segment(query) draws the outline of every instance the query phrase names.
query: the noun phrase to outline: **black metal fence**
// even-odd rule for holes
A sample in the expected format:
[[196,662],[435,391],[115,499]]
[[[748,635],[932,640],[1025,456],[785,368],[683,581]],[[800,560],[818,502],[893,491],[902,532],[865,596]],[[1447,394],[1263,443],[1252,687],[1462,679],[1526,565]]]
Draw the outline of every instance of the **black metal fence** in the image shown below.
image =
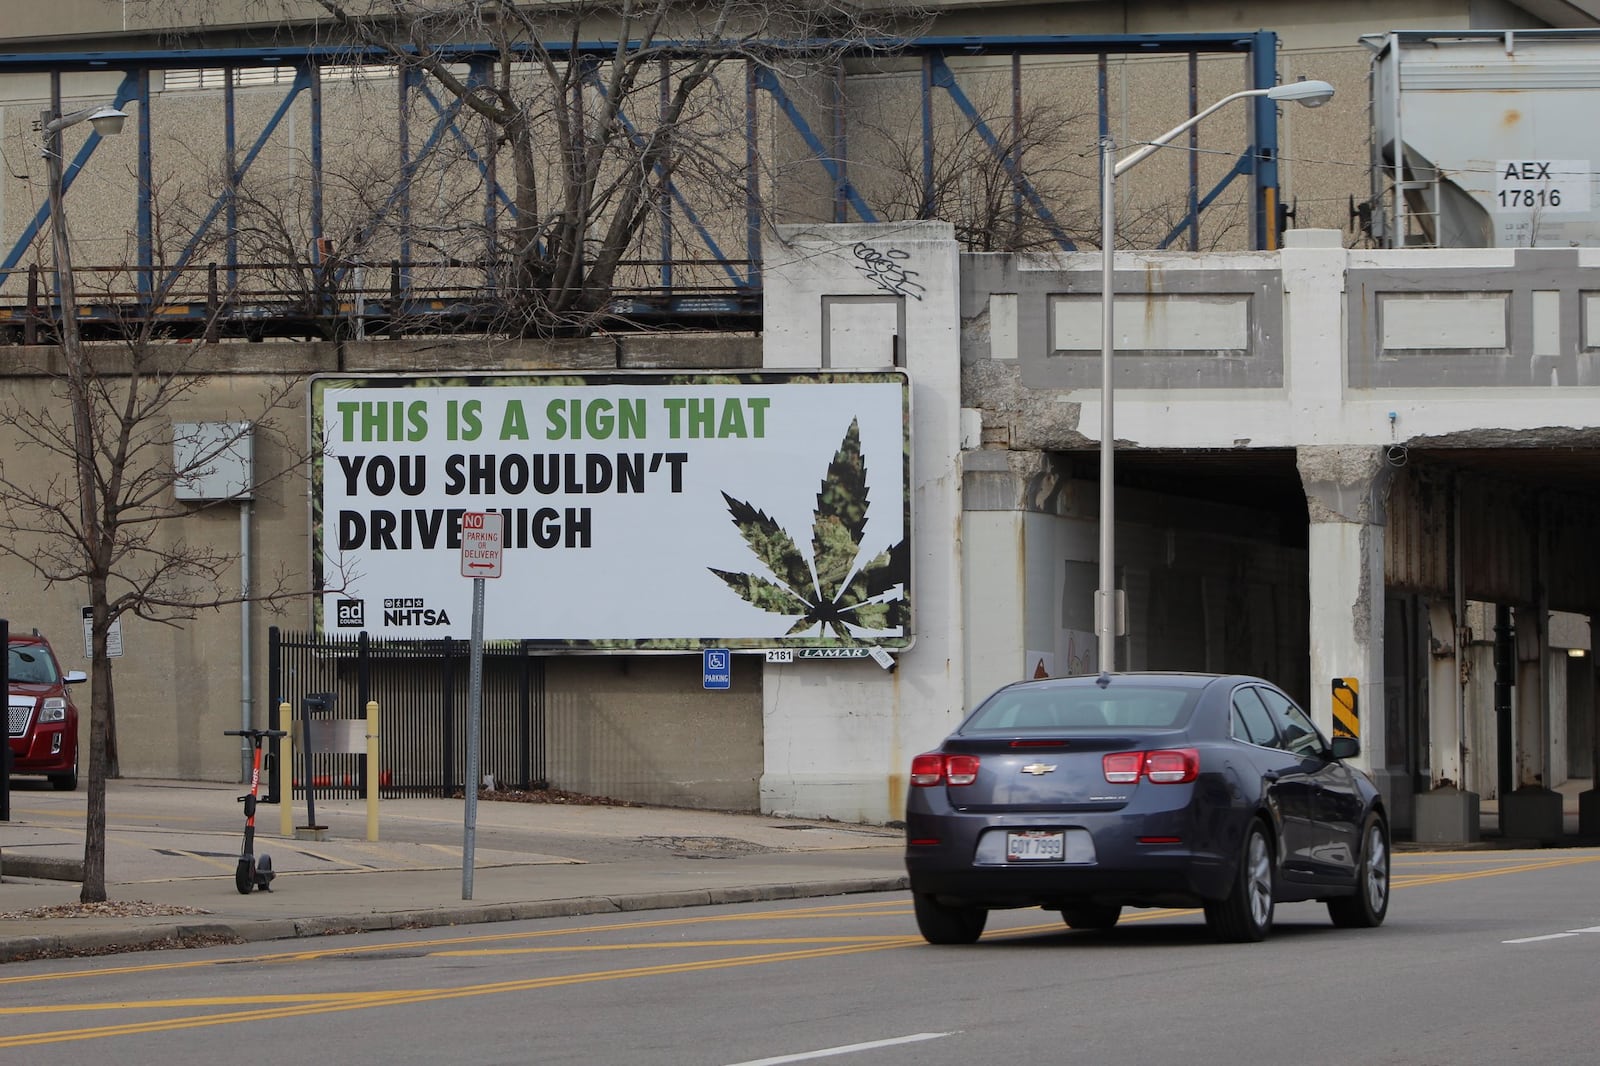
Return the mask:
[[[306,697],[329,692],[336,698],[328,712],[311,711],[314,718],[363,719],[368,702],[377,701],[380,717],[378,783],[381,796],[448,796],[464,788],[469,714],[470,644],[456,640],[372,641],[365,632],[349,637],[284,632],[269,628],[270,727],[291,729],[282,718],[281,705],[287,703],[295,723],[307,714]],[[480,771],[502,788],[548,788],[544,660],[524,642],[485,643],[481,677],[482,722]],[[315,794],[339,798],[363,797],[372,783],[364,779],[362,755],[311,752],[309,775]],[[308,774],[305,753],[295,753],[294,793],[302,794]],[[269,801],[278,801],[276,774],[269,789]]]

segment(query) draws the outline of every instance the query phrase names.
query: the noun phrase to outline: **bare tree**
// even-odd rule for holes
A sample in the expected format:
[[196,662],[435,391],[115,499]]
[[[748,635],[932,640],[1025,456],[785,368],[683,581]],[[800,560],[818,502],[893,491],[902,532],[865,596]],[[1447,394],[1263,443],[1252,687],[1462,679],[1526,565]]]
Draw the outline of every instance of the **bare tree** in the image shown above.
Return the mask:
[[[24,563],[47,585],[86,585],[90,610],[91,680],[86,833],[82,901],[105,900],[105,785],[109,768],[113,664],[107,639],[117,619],[132,616],[177,627],[208,610],[246,601],[274,604],[309,594],[308,582],[280,570],[250,589],[237,586],[237,554],[182,535],[179,525],[212,504],[183,502],[174,489],[211,469],[249,434],[284,459],[238,488],[241,497],[303,472],[307,450],[284,425],[291,410],[299,407],[300,379],[291,375],[264,379],[256,395],[232,403],[215,426],[227,427],[185,440],[180,429],[197,410],[216,412],[216,404],[201,395],[212,379],[210,345],[159,341],[153,318],[133,318],[119,343],[84,343],[70,327],[58,326],[59,349],[20,349],[38,356],[33,388],[13,387],[0,400],[0,425],[9,446],[0,452],[0,552]],[[95,303],[111,305],[130,290],[131,273],[100,272],[105,290],[95,293]],[[73,309],[76,301],[63,293],[62,306]],[[158,289],[150,304],[158,307],[164,294]]]
[[[380,57],[404,75],[420,79],[452,107],[461,138],[434,151],[456,151],[452,174],[440,177],[441,207],[430,219],[413,212],[404,223],[445,260],[481,263],[484,293],[493,294],[501,313],[495,332],[546,337],[588,333],[604,322],[610,299],[648,252],[655,222],[675,187],[691,186],[739,205],[732,217],[741,229],[747,166],[744,148],[745,64],[758,64],[800,87],[817,71],[832,71],[845,53],[872,46],[910,16],[910,7],[864,9],[838,0],[770,4],[764,0],[718,0],[695,6],[660,0],[579,0],[574,3],[533,5],[502,0],[319,0],[296,4],[262,0],[255,10],[281,16],[284,33],[361,48],[364,63]],[[394,246],[396,219],[375,203],[370,216],[340,253],[371,261],[373,247]],[[504,187],[509,206],[498,214],[460,210],[475,184],[479,201]],[[420,159],[389,181],[418,182],[428,162]],[[464,42],[478,47],[470,64],[454,48]],[[323,16],[309,27],[303,18],[308,2]],[[602,52],[586,42],[616,42]]]
[[1097,162],[1093,112],[1075,112],[1055,101],[1038,101],[1016,112],[1008,89],[975,93],[976,117],[944,115],[933,131],[929,165],[925,167],[922,125],[905,101],[857,124],[856,141],[866,140],[876,162],[870,178],[873,202],[895,219],[937,218],[954,224],[956,239],[970,252],[1008,252],[1052,250],[1095,240],[1099,224]]

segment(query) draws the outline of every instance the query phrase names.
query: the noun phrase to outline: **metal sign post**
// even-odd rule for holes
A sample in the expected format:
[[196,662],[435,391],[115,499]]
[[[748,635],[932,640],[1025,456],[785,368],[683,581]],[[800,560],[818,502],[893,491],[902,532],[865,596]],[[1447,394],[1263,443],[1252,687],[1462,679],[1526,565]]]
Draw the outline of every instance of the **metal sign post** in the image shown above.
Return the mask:
[[469,688],[469,718],[467,736],[462,891],[462,900],[472,900],[478,790],[480,779],[483,620],[484,616],[484,578],[499,578],[502,572],[503,516],[496,512],[469,512],[462,515],[460,574],[473,580]]

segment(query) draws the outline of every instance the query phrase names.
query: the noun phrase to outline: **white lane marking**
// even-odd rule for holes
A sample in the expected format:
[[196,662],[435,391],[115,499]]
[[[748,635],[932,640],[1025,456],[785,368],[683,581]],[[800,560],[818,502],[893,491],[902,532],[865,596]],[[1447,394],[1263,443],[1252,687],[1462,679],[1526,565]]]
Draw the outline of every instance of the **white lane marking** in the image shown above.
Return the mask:
[[1577,932],[1564,932],[1502,941],[1503,944],[1522,944],[1566,938],[1579,935]]
[[900,1037],[828,1048],[814,1051],[746,1061],[729,1066],[774,1066],[841,1055],[887,1047],[931,1040],[949,1036],[955,1033],[945,1032],[941,1033],[921,1033]]
[[1575,934],[1592,933],[1600,933],[1600,926],[1593,926],[1595,927],[1590,927],[1573,930],[1568,931]]

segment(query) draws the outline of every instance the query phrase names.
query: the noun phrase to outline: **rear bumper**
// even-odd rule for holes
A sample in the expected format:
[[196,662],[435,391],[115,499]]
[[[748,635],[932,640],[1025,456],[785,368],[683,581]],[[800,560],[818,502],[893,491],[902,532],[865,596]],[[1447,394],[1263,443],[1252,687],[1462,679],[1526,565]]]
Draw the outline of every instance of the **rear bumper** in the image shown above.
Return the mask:
[[[908,811],[905,863],[912,892],[934,894],[953,904],[999,908],[1037,906],[1051,907],[1092,902],[1138,906],[1195,906],[1228,896],[1236,877],[1238,844],[1216,826],[1199,826],[1188,807],[1160,812],[1098,812],[1076,815],[986,815]],[[1094,855],[1089,862],[977,862],[978,842],[983,833],[1014,828],[1057,828],[1087,830],[1094,843]]]

